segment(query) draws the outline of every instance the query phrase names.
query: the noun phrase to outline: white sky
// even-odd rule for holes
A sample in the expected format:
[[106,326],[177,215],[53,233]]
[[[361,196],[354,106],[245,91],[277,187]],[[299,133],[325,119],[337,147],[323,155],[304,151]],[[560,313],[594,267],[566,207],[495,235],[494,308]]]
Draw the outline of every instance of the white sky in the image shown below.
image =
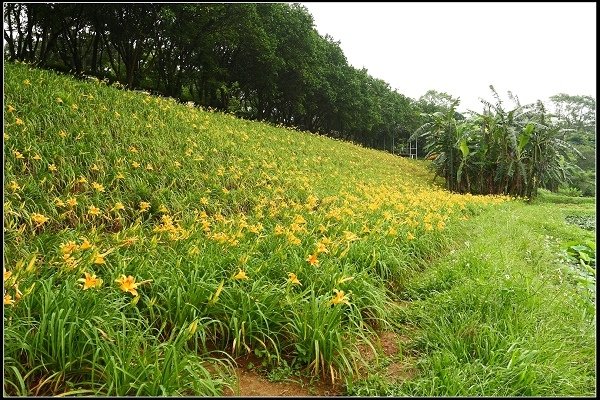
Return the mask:
[[539,99],[546,102],[549,96],[560,93],[596,96],[596,3],[331,3],[302,3],[313,16],[316,28],[322,36],[328,34],[338,41],[350,64],[356,68],[366,67],[371,76],[384,80],[395,90],[416,100],[431,88],[461,98],[460,111],[472,110],[481,111],[480,98],[494,100],[488,85],[492,84],[504,100],[509,90],[518,96],[523,105]]

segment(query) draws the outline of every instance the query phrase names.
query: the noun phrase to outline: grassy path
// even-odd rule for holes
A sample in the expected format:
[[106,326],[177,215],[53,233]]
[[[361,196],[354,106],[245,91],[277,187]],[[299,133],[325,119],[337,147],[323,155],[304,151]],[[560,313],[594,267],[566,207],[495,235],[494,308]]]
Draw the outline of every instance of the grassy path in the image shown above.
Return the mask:
[[541,203],[530,205],[515,202],[498,206],[465,223],[452,236],[459,238],[452,250],[433,265],[410,279],[404,297],[410,301],[397,318],[406,337],[412,338],[397,355],[382,362],[413,362],[419,372],[412,380],[392,379],[383,375],[380,367],[374,367],[369,376],[348,385],[348,395],[510,396],[595,395],[595,301],[562,260],[561,251],[573,242],[594,244],[596,231],[587,231],[565,222],[565,216],[595,216],[594,204],[559,204]]

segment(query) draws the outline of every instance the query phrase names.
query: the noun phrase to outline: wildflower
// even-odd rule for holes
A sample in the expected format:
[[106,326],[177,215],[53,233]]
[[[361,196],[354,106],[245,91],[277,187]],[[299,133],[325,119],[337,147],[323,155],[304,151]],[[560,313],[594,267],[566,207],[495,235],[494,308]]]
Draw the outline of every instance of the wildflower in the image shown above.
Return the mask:
[[7,186],[14,192],[15,192],[21,188],[16,181],[12,180],[10,184]]
[[159,208],[159,212],[166,213],[170,212],[169,211],[164,204],[161,204]]
[[57,207],[64,207],[65,205],[65,204],[61,199],[57,197],[57,198],[54,199],[54,201]]
[[12,105],[7,105],[8,109],[8,110],[6,111],[10,113],[16,110]]
[[86,250],[91,248],[92,246],[90,242],[89,242],[87,238],[84,238],[84,239],[81,245],[79,247],[81,251]]
[[78,246],[74,241],[69,241],[66,243],[64,243],[60,245],[61,252],[64,254],[69,254],[76,250],[77,250]]
[[135,279],[134,277],[130,275],[126,277],[124,276],[126,275],[121,275],[121,278],[115,280],[115,282],[120,284],[120,288],[122,291],[131,293],[134,297],[138,295],[137,288],[141,283],[135,283]]
[[77,205],[78,203],[76,199],[77,198],[72,197],[68,199],[67,199],[66,203],[69,207],[73,207]]
[[88,214],[94,216],[96,216],[100,214],[100,209],[92,205],[90,205],[88,210]]
[[344,235],[346,240],[349,242],[354,241],[359,239],[357,235],[350,231],[344,231]]
[[283,227],[281,225],[277,224],[274,229],[274,234],[277,235],[281,235],[285,232]]
[[350,304],[347,297],[346,296],[344,291],[342,290],[333,289],[334,293],[335,293],[334,297],[330,300],[330,303],[334,305],[342,303],[349,305]]
[[439,221],[437,224],[437,229],[439,230],[443,230],[445,227],[445,223],[443,221]]
[[24,156],[18,151],[17,150],[13,151],[14,154],[16,159],[24,159]]
[[40,160],[42,159],[40,155],[37,153],[33,156],[34,161],[35,160]]
[[12,305],[16,302],[13,300],[12,301],[12,296],[8,293],[4,295],[4,299],[3,304],[6,305]]
[[414,240],[415,238],[415,236],[410,232],[408,232],[407,235],[407,240]]
[[181,163],[177,161],[174,161],[174,165],[179,168],[180,166],[181,168]]
[[200,203],[204,205],[208,205],[209,203],[209,202],[208,198],[204,197],[203,197],[200,199]]
[[31,220],[35,222],[36,224],[41,225],[48,221],[50,219],[42,214],[34,213],[32,213],[31,218]]
[[94,259],[93,263],[96,264],[106,264],[105,259],[104,261],[104,256],[100,254],[96,254],[94,257]]
[[134,153],[138,153],[138,149],[136,147],[132,146],[129,149],[130,152]]
[[105,191],[104,186],[96,182],[93,182],[92,185],[93,188],[99,192],[103,192]]
[[125,177],[123,173],[122,172],[118,172],[116,176],[114,177],[117,179],[125,179]]
[[52,172],[56,172],[57,170],[57,168],[54,163],[50,164],[49,163],[48,170]]
[[141,166],[140,165],[138,162],[134,161],[132,163],[133,168],[137,168]]
[[317,245],[316,253],[327,253],[329,252],[324,243],[320,242],[318,242]]
[[24,125],[23,119],[22,121],[20,118],[16,118],[15,120],[15,124],[18,125]]
[[298,279],[296,275],[297,274],[291,273],[293,272],[288,272],[288,278],[289,276],[288,282],[291,282],[289,283],[294,284],[301,285],[301,283]]
[[115,211],[124,210],[125,208],[123,204],[124,203],[118,202],[116,202],[112,210]]
[[3,270],[3,274],[4,278],[3,279],[5,283],[10,277],[11,277],[12,273],[11,271],[7,271],[4,267]]
[[151,171],[149,170],[153,170],[153,168],[151,164],[149,163],[148,163],[145,169]]
[[25,79],[23,82],[24,85],[31,85],[31,83],[29,79]]
[[103,280],[99,278],[97,278],[95,274],[90,275],[88,272],[85,272],[85,278],[81,278],[77,280],[80,282],[83,282],[83,290],[86,290],[90,288],[96,287],[100,287],[102,284]]
[[76,111],[77,109],[78,111],[78,105],[74,103],[71,105],[72,110]]
[[245,280],[249,279],[245,272],[240,269],[239,268],[239,272],[233,277],[233,279],[238,280]]
[[148,210],[150,207],[150,203],[146,202],[140,202],[139,204],[140,212],[144,212]]
[[63,101],[60,97],[57,97],[56,100],[56,102],[60,104],[64,102]]
[[66,131],[61,129],[58,133],[58,135],[62,137],[63,138],[65,138],[67,135]]
[[312,254],[305,260],[308,261],[311,265],[315,266],[317,266],[319,265],[319,261],[316,254]]
[[92,171],[99,171],[100,168],[94,163],[90,168]]
[[63,254],[62,259],[63,257],[63,261],[68,268],[69,266],[69,269],[73,268],[77,263],[77,260],[69,253],[65,253],[67,254]]
[[290,233],[288,233],[287,238],[291,245],[297,245],[301,244],[301,240],[297,237],[294,235]]
[[23,295],[23,294],[19,289],[18,284],[16,284],[14,285],[15,291],[15,300],[20,300]]

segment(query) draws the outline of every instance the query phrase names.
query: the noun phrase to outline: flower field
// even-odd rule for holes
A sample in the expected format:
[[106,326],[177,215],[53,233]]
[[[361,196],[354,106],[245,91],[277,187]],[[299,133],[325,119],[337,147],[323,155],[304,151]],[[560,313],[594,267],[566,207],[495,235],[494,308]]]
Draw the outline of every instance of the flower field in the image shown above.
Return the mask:
[[424,161],[409,160],[324,137],[239,119],[141,92],[120,90],[103,82],[77,80],[21,64],[6,64],[4,90],[4,393],[11,395],[220,395],[227,386],[232,357],[252,352],[267,365],[291,364],[335,382],[358,371],[362,362],[358,348],[371,345],[374,332],[390,327],[389,314],[409,272],[426,266],[426,260],[444,249],[448,227],[510,197],[454,195],[435,185]]

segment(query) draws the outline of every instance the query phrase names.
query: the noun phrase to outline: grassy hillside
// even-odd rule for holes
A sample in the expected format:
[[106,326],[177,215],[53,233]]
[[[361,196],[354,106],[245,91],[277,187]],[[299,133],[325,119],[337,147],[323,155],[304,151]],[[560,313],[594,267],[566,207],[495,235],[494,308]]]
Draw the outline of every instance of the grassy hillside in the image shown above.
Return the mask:
[[337,382],[360,382],[358,371],[365,367],[359,350],[376,344],[376,332],[397,329],[402,318],[397,302],[413,299],[419,275],[440,254],[450,250],[478,215],[525,205],[507,198],[455,195],[435,186],[425,164],[323,137],[252,122],[183,105],[172,100],[106,86],[103,82],[83,82],[21,64],[6,64],[4,74],[4,267],[4,390],[6,394],[191,395],[219,395],[232,383],[230,369],[232,357],[253,352],[268,369],[289,366]]

